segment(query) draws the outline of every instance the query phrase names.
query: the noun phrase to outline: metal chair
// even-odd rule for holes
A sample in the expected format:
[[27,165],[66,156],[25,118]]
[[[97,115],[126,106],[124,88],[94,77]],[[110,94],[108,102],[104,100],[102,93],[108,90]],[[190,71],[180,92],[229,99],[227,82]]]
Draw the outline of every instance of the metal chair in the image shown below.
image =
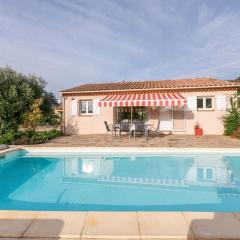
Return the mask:
[[113,138],[113,132],[115,137],[116,137],[116,135],[117,131],[118,133],[118,128],[110,125],[106,122],[108,121],[104,121],[104,124],[106,129],[106,133],[107,135],[110,131],[112,135]]
[[131,132],[130,136],[131,134],[134,138],[135,140],[136,136],[136,133],[141,133],[141,135],[142,135],[147,139],[146,131],[146,127],[144,123],[140,123],[142,124],[132,124],[130,130],[131,128]]
[[120,126],[120,137],[122,132],[129,133],[130,131],[130,124],[126,123],[121,123]]

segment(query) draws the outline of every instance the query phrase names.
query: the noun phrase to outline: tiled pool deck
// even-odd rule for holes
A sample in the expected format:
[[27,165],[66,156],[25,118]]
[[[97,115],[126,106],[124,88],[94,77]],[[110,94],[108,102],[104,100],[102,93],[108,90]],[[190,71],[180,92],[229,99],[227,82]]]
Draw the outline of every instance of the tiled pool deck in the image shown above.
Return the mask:
[[171,239],[173,240],[180,239],[240,239],[240,213],[185,212],[54,212],[10,211],[0,211],[0,238],[47,239],[54,239],[58,238],[65,239],[140,239]]
[[46,143],[38,145],[40,147],[143,147],[150,148],[148,147],[169,148],[240,148],[240,139],[234,138],[228,136],[214,135],[206,135],[199,137],[192,135],[165,135],[150,137],[151,138],[147,141],[143,138],[139,136],[135,140],[131,139],[126,135],[124,135],[120,138],[112,138],[111,135],[101,134],[93,134],[89,135],[77,135],[65,136],[54,139]]
[[[225,213],[209,212],[77,212],[70,212],[24,211],[6,211],[2,210],[0,213],[0,239],[47,239],[72,239],[99,240],[106,239],[111,240],[128,239],[160,239],[164,240],[191,239],[210,239],[214,240],[221,239],[240,239],[240,213],[229,212]],[[78,148],[77,151],[99,151],[99,148]],[[231,152],[231,149],[217,149],[216,152]],[[146,152],[158,152],[159,148],[151,149],[147,148]],[[50,151],[56,151],[56,148],[41,148],[41,150]],[[72,152],[74,148],[67,148],[63,150]],[[183,152],[187,149],[174,149],[178,152]],[[40,148],[30,148],[33,152]],[[199,149],[192,149],[190,152],[199,151]],[[127,151],[136,151],[136,149],[128,149]],[[169,149],[162,149],[161,151],[169,151]],[[240,149],[235,149],[235,151],[240,153]],[[111,149],[108,151],[116,151],[116,149]],[[0,154],[8,152],[3,150]]]

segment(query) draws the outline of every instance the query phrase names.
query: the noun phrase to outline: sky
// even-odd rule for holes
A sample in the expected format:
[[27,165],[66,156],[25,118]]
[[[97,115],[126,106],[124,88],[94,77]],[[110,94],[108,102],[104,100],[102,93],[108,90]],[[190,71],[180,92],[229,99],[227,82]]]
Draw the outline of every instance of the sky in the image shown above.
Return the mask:
[[202,77],[210,77],[222,79],[234,79],[240,76],[240,0],[88,0],[0,0],[0,66],[3,67],[7,65],[25,74],[35,74],[44,78],[48,83],[48,89],[58,95],[58,91],[87,83],[115,82],[124,80],[129,81],[172,79]]

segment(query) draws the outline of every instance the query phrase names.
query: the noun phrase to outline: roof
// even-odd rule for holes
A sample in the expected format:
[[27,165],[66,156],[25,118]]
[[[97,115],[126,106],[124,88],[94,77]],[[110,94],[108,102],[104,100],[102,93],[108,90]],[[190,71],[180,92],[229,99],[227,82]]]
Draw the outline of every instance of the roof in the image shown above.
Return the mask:
[[176,89],[185,89],[204,88],[227,87],[240,87],[240,83],[209,78],[194,78],[190,79],[167,80],[155,80],[141,81],[137,81],[129,82],[127,81],[112,83],[86,84],[60,91],[63,93],[87,92],[115,91],[138,90],[153,90]]
[[63,105],[61,101],[60,104],[58,104],[55,108],[55,110],[59,112],[63,110]]

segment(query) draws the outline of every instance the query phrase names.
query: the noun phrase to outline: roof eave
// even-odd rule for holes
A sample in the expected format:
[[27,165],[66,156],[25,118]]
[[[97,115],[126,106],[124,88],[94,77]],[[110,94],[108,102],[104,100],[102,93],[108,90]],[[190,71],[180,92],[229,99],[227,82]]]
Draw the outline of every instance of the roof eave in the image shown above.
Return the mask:
[[156,88],[138,89],[130,89],[112,90],[100,90],[82,91],[60,91],[60,95],[64,94],[85,93],[93,93],[100,92],[98,93],[109,92],[115,92],[132,91],[151,91],[168,90],[183,90],[190,89],[188,90],[201,89],[205,89],[214,88],[218,89],[225,88],[236,88],[240,87],[240,83],[239,85],[233,85],[215,86],[208,86],[190,87],[185,87],[167,88]]

